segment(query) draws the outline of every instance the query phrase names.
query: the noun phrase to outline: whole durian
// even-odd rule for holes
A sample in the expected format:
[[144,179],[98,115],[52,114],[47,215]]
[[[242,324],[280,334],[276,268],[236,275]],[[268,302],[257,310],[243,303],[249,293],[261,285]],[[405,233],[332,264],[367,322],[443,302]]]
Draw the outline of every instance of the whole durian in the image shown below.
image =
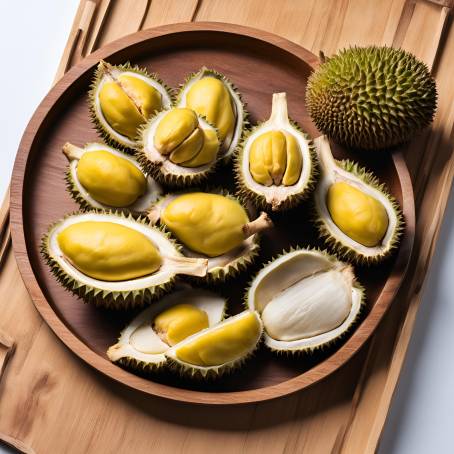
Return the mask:
[[430,124],[436,111],[437,96],[436,85],[426,65],[411,54],[401,49],[371,46],[369,47],[354,47],[342,50],[339,54],[326,60],[309,78],[306,93],[306,102],[308,110],[318,129],[336,142],[358,149],[382,149],[397,145],[408,140],[416,133]]

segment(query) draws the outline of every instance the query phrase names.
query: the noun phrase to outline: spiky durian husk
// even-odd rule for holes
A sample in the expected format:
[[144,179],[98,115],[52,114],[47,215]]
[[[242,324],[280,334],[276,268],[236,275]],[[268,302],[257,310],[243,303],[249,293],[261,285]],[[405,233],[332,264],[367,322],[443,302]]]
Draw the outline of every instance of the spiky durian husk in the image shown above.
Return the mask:
[[354,249],[344,243],[332,233],[328,225],[322,215],[316,203],[314,203],[314,210],[315,212],[314,221],[319,231],[320,236],[329,247],[342,259],[364,265],[371,265],[382,261],[392,254],[398,245],[404,229],[404,219],[399,205],[395,198],[389,192],[385,184],[380,182],[375,175],[351,160],[336,161],[338,166],[348,172],[352,173],[366,184],[371,186],[386,196],[395,213],[397,222],[392,238],[386,249],[383,249],[379,254],[372,256],[365,255],[359,250]]
[[142,361],[132,357],[124,357],[112,363],[119,365],[124,368],[133,371],[138,372],[145,375],[153,375],[164,370],[168,364],[167,360],[160,363],[155,363]]
[[290,195],[276,207],[266,201],[265,196],[253,190],[248,187],[243,174],[241,166],[245,146],[250,136],[262,126],[264,122],[261,122],[245,133],[242,141],[235,154],[234,160],[235,180],[237,188],[237,194],[239,198],[243,203],[252,202],[257,208],[266,210],[279,211],[284,211],[293,208],[303,201],[307,199],[314,189],[318,175],[317,159],[314,145],[309,135],[303,132],[299,125],[290,119],[291,126],[300,132],[308,142],[308,146],[311,159],[311,165],[312,167],[310,177],[306,186],[299,193]]
[[202,71],[209,76],[212,76],[223,81],[231,93],[233,92],[239,99],[243,110],[243,119],[242,132],[237,144],[228,154],[220,159],[225,163],[229,162],[235,154],[239,151],[240,145],[244,137],[245,132],[249,125],[249,113],[246,108],[247,104],[244,100],[242,95],[236,86],[223,74],[213,69],[203,68],[201,70],[191,73],[180,86],[180,89],[176,97],[175,105],[178,106],[181,101],[182,94],[185,90],[190,82]]
[[[103,71],[98,65],[95,71],[88,94],[88,101],[90,114],[93,124],[105,143],[115,148],[117,148],[129,154],[133,154],[135,150],[129,144],[120,142],[107,131],[99,120],[97,114],[95,107],[95,97],[97,88],[104,75]],[[160,85],[162,86],[167,93],[171,101],[171,105],[173,105],[175,98],[175,94],[174,89],[165,84],[165,82],[155,73],[150,73],[144,68],[134,65],[127,61],[126,63],[118,65],[113,65],[117,70],[125,72],[133,72],[154,80]]]
[[[75,212],[67,215],[50,226],[47,233],[42,238],[40,250],[52,273],[60,284],[67,290],[79,297],[86,303],[94,304],[96,306],[111,309],[118,309],[125,310],[144,306],[148,303],[159,298],[170,291],[174,285],[176,277],[174,276],[167,282],[137,290],[115,291],[110,291],[98,288],[79,281],[62,269],[52,255],[49,249],[49,235],[53,228],[69,217],[83,213]],[[88,212],[112,214],[127,219],[133,220],[141,224],[149,225],[148,219],[143,217],[135,218],[129,214],[127,215],[121,212],[111,211],[94,210]],[[174,245],[176,250],[181,252],[181,246],[172,239],[169,233],[164,229],[160,227],[155,227],[162,231],[168,239]]]
[[[336,345],[352,332],[360,320],[366,303],[366,294],[364,286],[355,279],[352,286],[359,292],[361,298],[360,303],[360,307],[354,319],[346,329],[337,337],[327,342],[323,342],[309,347],[292,349],[291,348],[283,349],[277,349],[267,343],[266,340],[267,333],[264,327],[264,345],[275,354],[283,356],[291,356],[307,354],[312,354],[329,349]],[[286,250],[271,259],[267,262],[263,264],[262,269],[269,265],[279,258],[296,251],[305,250],[310,252],[314,252],[325,257],[330,261],[334,263],[339,261],[337,257],[325,249],[315,248],[290,247],[288,251]],[[248,298],[249,294],[249,290],[256,276],[250,280],[245,293],[243,301],[244,308],[249,310],[252,308]]]
[[[216,169],[222,159],[215,159],[210,165],[202,166],[207,168],[197,173],[180,174],[166,173],[162,172],[162,164],[158,162],[152,162],[148,157],[144,149],[145,147],[144,138],[150,126],[161,112],[157,112],[140,128],[137,143],[137,147],[134,153],[136,159],[146,174],[148,174],[159,183],[171,188],[177,189],[197,185],[203,183]],[[203,119],[207,124],[215,130],[219,139],[218,130],[203,116],[197,114],[199,118]]]
[[411,139],[413,135],[430,124],[436,111],[437,99],[436,85],[426,65],[409,52],[389,47],[352,47],[343,50],[322,64],[309,78],[306,93],[306,102],[308,110],[318,129],[337,142],[353,148],[372,149],[381,149],[391,147]]
[[[197,285],[203,284],[212,285],[222,283],[237,276],[241,273],[247,270],[247,268],[253,264],[260,251],[260,235],[256,233],[253,239],[253,243],[247,253],[229,263],[223,267],[219,267],[207,272],[206,276],[202,278],[193,276],[186,276],[183,278]],[[201,192],[218,194],[231,199],[239,203],[248,212],[244,204],[241,200],[230,193],[227,189],[221,188],[206,188]],[[197,192],[201,190],[197,188],[188,188],[177,192],[181,195],[186,193]],[[160,198],[156,203],[158,206],[164,199],[168,198],[168,194]],[[174,238],[175,242],[179,241],[170,231],[170,235]],[[158,224],[163,228],[165,228],[164,224]],[[184,246],[181,251],[184,255]]]

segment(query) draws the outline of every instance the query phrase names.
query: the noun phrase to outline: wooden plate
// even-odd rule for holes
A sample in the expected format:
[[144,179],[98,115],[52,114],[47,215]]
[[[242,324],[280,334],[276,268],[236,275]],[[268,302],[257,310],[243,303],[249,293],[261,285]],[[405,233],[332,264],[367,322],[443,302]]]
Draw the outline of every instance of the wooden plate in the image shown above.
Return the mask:
[[[187,75],[205,65],[226,74],[238,87],[248,105],[252,123],[268,118],[272,92],[287,91],[290,115],[313,137],[320,135],[309,118],[304,103],[306,80],[318,61],[312,53],[276,35],[245,27],[218,23],[189,23],[160,27],[125,37],[96,52],[68,72],[40,104],[25,132],[19,149],[12,178],[11,199],[11,227],[15,255],[25,283],[38,310],[57,336],[78,356],[104,374],[132,388],[151,394],[180,401],[208,404],[237,404],[271,399],[303,389],[332,373],[355,354],[372,333],[392,301],[401,282],[409,259],[414,233],[414,207],[411,183],[402,154],[380,153],[370,156],[368,162],[363,155],[353,157],[375,171],[402,205],[406,221],[405,235],[398,253],[384,264],[369,269],[357,268],[358,277],[367,288],[368,303],[362,321],[352,335],[334,348],[315,355],[289,358],[275,356],[263,348],[243,369],[214,383],[194,383],[168,374],[148,379],[134,375],[109,362],[105,353],[108,346],[115,342],[119,332],[131,317],[131,313],[115,313],[85,305],[57,284],[40,256],[39,249],[41,237],[51,223],[78,208],[65,190],[64,173],[67,163],[61,152],[62,145],[67,141],[80,145],[98,139],[89,119],[86,95],[95,66],[101,58],[117,64],[130,60],[159,74],[167,84],[176,87]],[[229,297],[232,312],[240,310],[241,299],[246,283],[263,261],[290,246],[319,246],[310,218],[310,206],[306,204],[286,214],[273,215],[276,228],[265,237],[259,263],[240,278],[226,285],[219,286],[218,291]],[[233,188],[231,167],[226,166],[211,180]],[[347,154],[337,147],[334,152],[339,158]]]

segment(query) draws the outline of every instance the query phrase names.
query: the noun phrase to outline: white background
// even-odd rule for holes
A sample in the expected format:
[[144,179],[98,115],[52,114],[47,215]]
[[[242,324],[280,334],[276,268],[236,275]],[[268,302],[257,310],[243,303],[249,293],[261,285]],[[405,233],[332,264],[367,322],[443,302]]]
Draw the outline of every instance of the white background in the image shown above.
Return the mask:
[[[382,441],[380,452],[384,454],[419,454],[434,453],[441,454],[454,452],[454,368],[453,345],[454,317],[454,234],[452,227],[454,205],[451,197],[435,257],[425,289],[424,297],[404,369]],[[2,199],[8,185],[15,155],[22,133],[34,110],[51,85],[78,5],[78,0],[5,1],[0,0],[0,15],[2,22],[0,29],[0,42],[3,67],[0,78],[1,95],[0,114],[0,128],[4,143],[0,148],[0,197]],[[0,446],[0,453],[9,452]]]

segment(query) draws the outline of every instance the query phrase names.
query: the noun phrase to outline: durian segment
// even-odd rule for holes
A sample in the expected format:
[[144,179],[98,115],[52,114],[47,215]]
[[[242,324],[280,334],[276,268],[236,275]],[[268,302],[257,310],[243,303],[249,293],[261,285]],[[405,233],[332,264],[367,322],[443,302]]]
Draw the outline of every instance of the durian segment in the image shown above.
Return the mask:
[[194,377],[217,377],[237,367],[243,362],[255,351],[262,336],[263,328],[259,315],[254,311],[245,311],[235,316],[231,317],[216,325],[199,332],[187,338],[167,351],[166,355],[180,371]]
[[222,143],[220,157],[225,158],[230,158],[240,143],[244,129],[247,125],[247,114],[244,104],[238,91],[231,81],[221,74],[213,70],[203,67],[196,73],[189,76],[181,88],[176,103],[178,107],[188,107],[193,109],[199,114],[204,117],[217,128]]
[[173,232],[183,245],[183,254],[189,257],[208,258],[208,270],[206,278],[209,282],[215,282],[232,277],[249,266],[257,255],[259,248],[258,240],[260,232],[273,226],[267,215],[263,213],[253,221],[248,220],[253,216],[246,211],[239,201],[225,192],[204,193],[187,191],[180,193],[168,194],[158,201],[149,212],[148,217],[153,224],[160,223]]
[[306,103],[309,112],[318,129],[335,141],[350,147],[364,149],[381,149],[391,147],[411,139],[416,134],[431,123],[436,110],[437,98],[436,84],[427,66],[413,55],[401,49],[386,47],[368,46],[370,47],[351,47],[328,59],[315,70],[308,80],[306,95]]
[[[185,257],[181,254],[179,246],[174,243],[165,232],[149,224],[145,219],[128,217],[120,213],[108,212],[87,212],[72,214],[54,224],[43,238],[41,249],[43,255],[57,279],[61,284],[85,301],[101,306],[120,309],[124,308],[141,306],[151,300],[159,297],[171,288],[177,275],[184,274],[202,277],[206,275],[207,269],[207,259],[192,259]],[[83,272],[74,265],[70,258],[66,257],[59,243],[59,234],[74,225],[88,222],[113,224],[133,230],[147,239],[158,252],[161,259],[161,264],[155,272],[141,277],[115,281],[110,281],[92,277]],[[100,263],[110,260],[110,255],[106,252],[104,257],[99,257]],[[95,257],[99,252],[94,250],[87,252],[91,258]],[[139,249],[143,247],[141,243],[131,254],[140,254]],[[117,258],[121,264],[121,254],[117,254]],[[87,238],[87,245],[92,240]],[[130,257],[126,253],[125,258]]]
[[259,124],[247,133],[236,158],[235,167],[236,179],[241,197],[246,200],[251,201],[258,207],[275,210],[284,210],[295,206],[310,193],[313,188],[316,173],[316,169],[313,145],[307,134],[303,133],[297,125],[288,118],[286,93],[275,93],[273,96],[271,116],[266,122]]
[[321,171],[321,177],[314,194],[316,213],[316,219],[320,233],[327,243],[343,257],[361,263],[369,263],[378,262],[386,258],[398,244],[402,232],[403,222],[401,211],[396,201],[388,192],[385,186],[379,182],[375,176],[349,161],[337,162],[332,155],[328,138],[323,135],[314,140]]
[[197,115],[192,110],[184,108],[173,108],[161,112],[152,117],[141,131],[141,142],[136,154],[138,160],[145,170],[159,181],[172,186],[185,186],[197,183],[207,178],[214,169],[218,161],[218,155],[220,144],[217,130],[203,118]]
[[110,360],[133,369],[148,371],[156,370],[164,366],[167,361],[165,353],[171,346],[163,340],[154,328],[155,320],[162,314],[168,313],[181,304],[187,305],[206,315],[208,326],[214,326],[224,318],[226,303],[225,299],[209,291],[198,289],[185,288],[165,296],[135,317],[121,333],[117,343],[108,349],[107,354]]
[[112,65],[104,61],[100,61],[96,70],[89,94],[89,101],[92,118],[98,131],[109,144],[123,149],[135,149],[138,136],[139,129],[152,115],[156,111],[168,108],[172,105],[172,92],[157,76],[148,74],[146,70],[129,64],[119,65]]
[[[89,209],[108,210],[114,209],[135,215],[144,214],[157,199],[162,196],[162,187],[150,176],[145,175],[136,159],[133,157],[102,143],[88,143],[82,149],[67,142],[63,147],[63,152],[69,161],[68,169],[66,174],[67,188],[74,200],[85,210]],[[87,155],[95,158],[87,160],[89,164],[82,170],[85,174],[85,180],[81,181],[79,163]]]
[[259,311],[263,322],[265,345],[273,350],[293,352],[310,351],[335,342],[349,331],[357,320],[364,301],[364,290],[356,281],[351,267],[326,253],[318,250],[298,249],[283,254],[276,259],[266,264],[253,280],[247,293],[247,305],[249,309]]

